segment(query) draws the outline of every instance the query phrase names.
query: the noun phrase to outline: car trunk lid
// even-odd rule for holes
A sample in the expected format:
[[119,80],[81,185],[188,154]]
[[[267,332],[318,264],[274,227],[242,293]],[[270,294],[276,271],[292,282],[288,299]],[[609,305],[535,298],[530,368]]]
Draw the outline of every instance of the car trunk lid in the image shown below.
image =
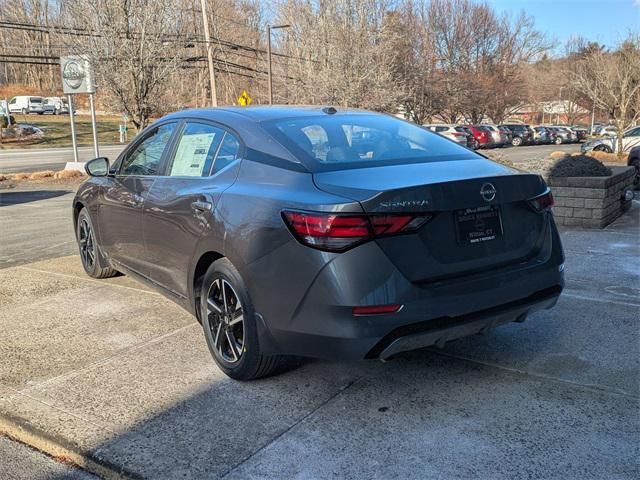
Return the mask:
[[545,192],[546,186],[539,175],[521,174],[505,167],[483,159],[462,160],[342,170],[314,174],[314,181],[321,190],[358,200],[367,214],[427,213],[432,216],[431,220],[415,233],[377,238],[376,242],[404,275],[413,282],[433,282],[515,263],[527,262],[539,252],[548,233],[546,216],[532,210],[527,201]]

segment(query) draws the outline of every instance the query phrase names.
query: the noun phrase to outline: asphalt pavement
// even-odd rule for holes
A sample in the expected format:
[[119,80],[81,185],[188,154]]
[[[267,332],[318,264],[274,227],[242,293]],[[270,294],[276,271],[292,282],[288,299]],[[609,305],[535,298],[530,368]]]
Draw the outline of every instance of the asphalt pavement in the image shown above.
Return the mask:
[[[498,152],[502,154],[508,159],[515,162],[520,162],[528,160],[533,160],[544,159],[551,153],[555,151],[560,151],[569,153],[578,152],[580,148],[580,144],[565,144],[563,145],[535,145],[516,147],[509,147],[487,150],[487,152]],[[484,152],[484,150],[480,150],[480,154]]]
[[75,188],[63,185],[50,185],[42,184],[34,188],[26,182],[22,188],[7,190],[0,190],[0,268],[71,254],[77,251],[73,229],[71,204]]
[[[55,171],[64,169],[66,163],[74,161],[73,152],[73,148],[59,148],[37,149],[26,148],[24,149],[12,149],[0,150],[0,173],[34,172],[35,171],[53,170]],[[100,147],[99,155],[108,157],[113,161],[123,149],[126,145],[106,145]],[[93,147],[79,147],[78,152],[80,161],[86,161],[94,158],[94,154]]]

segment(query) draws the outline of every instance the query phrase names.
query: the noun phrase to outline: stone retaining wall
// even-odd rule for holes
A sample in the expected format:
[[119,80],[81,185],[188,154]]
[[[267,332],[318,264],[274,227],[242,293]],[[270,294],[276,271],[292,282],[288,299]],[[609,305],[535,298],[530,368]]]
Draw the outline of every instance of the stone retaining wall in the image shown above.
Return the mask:
[[611,167],[613,174],[608,177],[551,177],[546,180],[552,191],[555,202],[553,212],[557,225],[578,226],[589,228],[602,228],[615,220],[630,207],[631,202],[621,202],[621,198],[626,189],[632,188],[634,173],[634,167]]

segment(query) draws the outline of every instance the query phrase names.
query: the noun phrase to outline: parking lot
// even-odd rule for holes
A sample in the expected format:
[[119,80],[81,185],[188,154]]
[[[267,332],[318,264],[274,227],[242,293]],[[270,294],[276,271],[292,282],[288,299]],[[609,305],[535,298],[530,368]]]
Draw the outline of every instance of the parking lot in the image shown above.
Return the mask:
[[[73,187],[0,190],[1,244],[0,269],[0,432],[58,458],[66,458],[105,477],[186,478],[576,478],[637,478],[640,474],[640,415],[640,275],[639,254],[640,204],[636,199],[630,212],[602,231],[562,229],[566,257],[567,287],[555,309],[536,313],[523,324],[510,324],[488,333],[448,344],[444,349],[427,349],[400,355],[388,364],[375,361],[349,363],[301,360],[278,376],[244,384],[228,379],[213,365],[198,322],[167,299],[125,276],[96,281],[85,276],[75,251],[69,209]],[[85,475],[42,457],[37,470],[55,478]],[[20,462],[0,464],[0,478],[24,478]],[[7,452],[27,448],[0,436],[0,458],[24,458]],[[529,146],[504,150],[526,156]]]

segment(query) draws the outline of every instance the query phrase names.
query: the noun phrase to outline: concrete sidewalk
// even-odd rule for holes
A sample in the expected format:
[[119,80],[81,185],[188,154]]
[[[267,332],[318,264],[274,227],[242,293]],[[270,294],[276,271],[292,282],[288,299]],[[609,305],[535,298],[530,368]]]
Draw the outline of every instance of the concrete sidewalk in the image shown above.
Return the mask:
[[510,324],[484,335],[463,339],[442,349],[407,353],[386,364],[375,361],[352,363],[307,361],[279,376],[244,384],[227,379],[212,363],[197,321],[166,299],[124,276],[95,282],[83,274],[78,257],[65,257],[0,270],[0,430],[46,451],[65,452],[79,464],[103,476],[162,478],[517,478],[635,478],[639,476],[640,313],[639,209],[636,201],[632,211],[605,231],[563,231],[567,260],[567,289],[554,310],[538,313],[523,324]]

